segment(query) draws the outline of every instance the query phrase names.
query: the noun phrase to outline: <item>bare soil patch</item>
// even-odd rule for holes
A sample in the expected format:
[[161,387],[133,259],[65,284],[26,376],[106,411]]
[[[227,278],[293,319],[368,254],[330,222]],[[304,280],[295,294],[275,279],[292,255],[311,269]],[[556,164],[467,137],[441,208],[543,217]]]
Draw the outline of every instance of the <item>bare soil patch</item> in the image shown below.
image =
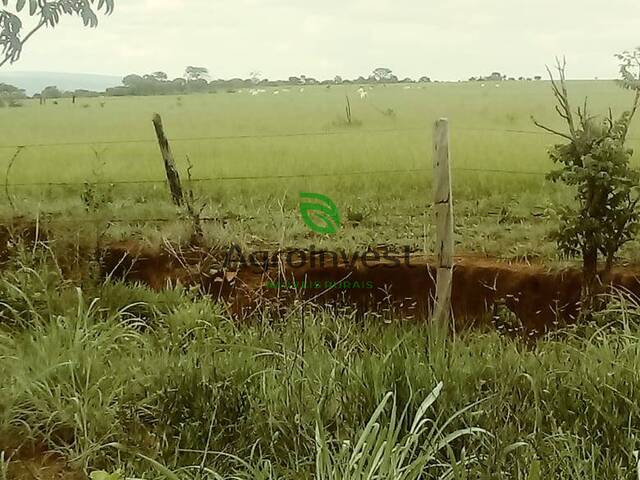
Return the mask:
[[[203,293],[225,302],[234,316],[244,318],[262,308],[278,308],[291,310],[291,306],[353,307],[360,313],[375,313],[409,319],[425,319],[433,306],[436,268],[432,259],[418,255],[398,255],[396,263],[346,258],[336,262],[331,256],[316,252],[294,267],[281,260],[259,267],[247,265],[231,268],[224,262],[230,251],[208,249],[190,245],[181,247],[168,245],[152,249],[137,240],[106,244],[99,249],[102,277],[140,283],[157,290],[178,284],[199,287]],[[574,323],[578,313],[582,276],[578,268],[554,269],[539,263],[508,262],[490,258],[461,256],[456,258],[453,280],[453,313],[459,328],[490,322],[506,309],[517,321],[519,329],[525,333],[543,333],[559,325]],[[48,240],[49,234],[36,224],[17,218],[11,224],[0,226],[0,264],[10,258],[17,242],[29,244]],[[626,266],[614,270],[608,282],[613,287],[640,298],[640,267]],[[79,269],[77,255],[96,255],[96,248],[75,248],[73,258],[56,259],[64,271],[75,278]],[[289,252],[281,252],[277,259],[282,260]]]
[[86,480],[86,476],[82,471],[72,466],[65,457],[57,453],[49,451],[45,445],[31,442],[16,443],[16,438],[2,437],[0,441],[0,452],[4,452],[4,458],[7,465],[7,480]]
[[[407,265],[404,261],[395,266],[385,262],[358,261],[335,264],[325,261],[308,262],[296,268],[280,265],[259,268],[247,266],[232,270],[222,268],[222,260],[226,252],[190,248],[179,250],[165,248],[157,250],[147,249],[133,241],[110,245],[105,249],[103,259],[104,274],[116,278],[142,283],[158,290],[177,282],[188,285],[199,285],[205,293],[226,302],[235,316],[244,317],[257,309],[274,305],[309,304],[330,306],[351,305],[361,312],[391,313],[406,318],[425,318],[432,307],[435,290],[435,265],[429,258],[413,255]],[[454,268],[453,287],[453,313],[460,327],[491,320],[501,308],[506,308],[519,320],[521,329],[527,333],[540,333],[550,330],[556,325],[574,322],[577,316],[582,279],[579,269],[554,270],[541,265],[502,262],[494,259],[458,257]],[[640,295],[640,276],[637,268],[625,267],[614,271],[609,283],[614,287],[636,296]]]

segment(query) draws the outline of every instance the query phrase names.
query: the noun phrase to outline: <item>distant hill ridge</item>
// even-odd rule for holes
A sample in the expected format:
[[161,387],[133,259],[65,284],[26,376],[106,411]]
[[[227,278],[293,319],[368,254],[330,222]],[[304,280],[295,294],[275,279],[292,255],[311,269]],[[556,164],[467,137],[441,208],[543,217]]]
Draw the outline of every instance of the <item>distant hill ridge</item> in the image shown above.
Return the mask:
[[82,89],[98,91],[103,91],[107,88],[121,85],[122,77],[113,75],[88,74],[55,72],[4,72],[0,71],[0,83],[7,83],[25,90],[27,95],[32,95],[41,92],[46,86],[56,86],[61,90],[66,90],[70,91],[78,89]]

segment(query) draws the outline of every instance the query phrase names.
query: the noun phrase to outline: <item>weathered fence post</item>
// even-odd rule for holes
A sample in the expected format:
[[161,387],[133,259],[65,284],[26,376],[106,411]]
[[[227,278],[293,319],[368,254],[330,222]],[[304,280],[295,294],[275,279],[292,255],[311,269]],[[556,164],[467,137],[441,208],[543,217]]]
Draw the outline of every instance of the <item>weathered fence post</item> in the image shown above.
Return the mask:
[[434,208],[436,227],[436,240],[437,268],[436,293],[433,320],[445,326],[449,325],[451,310],[451,297],[453,274],[453,254],[454,250],[452,198],[451,187],[448,120],[443,118],[435,122],[433,134],[434,155],[433,160],[433,174]]
[[183,201],[183,193],[179,175],[170,147],[169,143],[165,134],[162,122],[160,115],[156,113],[153,117],[153,123],[156,133],[160,149],[163,159],[167,178],[171,192],[172,198],[175,205],[181,206]]

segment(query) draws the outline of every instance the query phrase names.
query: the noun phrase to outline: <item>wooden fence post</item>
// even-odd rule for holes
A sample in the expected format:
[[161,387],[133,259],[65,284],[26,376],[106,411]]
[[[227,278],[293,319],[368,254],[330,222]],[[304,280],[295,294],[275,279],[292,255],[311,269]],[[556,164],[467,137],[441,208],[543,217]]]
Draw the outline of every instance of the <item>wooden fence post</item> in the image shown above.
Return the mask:
[[161,153],[163,158],[166,174],[174,204],[178,206],[181,206],[183,202],[183,193],[179,175],[169,143],[165,134],[162,122],[160,115],[156,113],[153,117],[153,123],[157,137]]
[[434,124],[433,139],[434,152],[433,161],[433,175],[434,208],[436,227],[436,240],[437,268],[436,292],[433,321],[438,322],[442,325],[448,327],[451,314],[451,297],[453,274],[453,260],[454,248],[452,194],[451,187],[448,119],[442,118]]

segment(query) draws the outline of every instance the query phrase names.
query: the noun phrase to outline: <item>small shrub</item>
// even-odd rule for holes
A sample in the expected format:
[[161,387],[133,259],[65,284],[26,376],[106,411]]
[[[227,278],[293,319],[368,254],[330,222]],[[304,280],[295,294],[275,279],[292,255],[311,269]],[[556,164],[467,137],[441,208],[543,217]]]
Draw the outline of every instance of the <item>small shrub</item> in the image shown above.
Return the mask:
[[[635,85],[636,94],[631,109],[614,118],[612,113],[601,119],[588,113],[586,100],[576,113],[572,110],[565,78],[566,64],[557,61],[558,81],[549,69],[553,92],[557,102],[556,111],[566,123],[568,133],[560,132],[534,121],[537,126],[566,140],[566,143],[554,145],[549,152],[550,159],[560,167],[548,175],[549,180],[562,182],[575,190],[575,201],[573,205],[564,206],[560,212],[560,227],[552,234],[562,254],[568,256],[581,256],[583,264],[582,315],[588,315],[602,307],[602,293],[610,275],[616,254],[627,243],[633,239],[640,223],[639,193],[640,172],[632,167],[630,161],[634,151],[625,146],[631,122],[640,105],[640,86]],[[600,273],[598,265],[600,255],[605,259],[604,271]],[[626,71],[623,64],[623,77]]]

